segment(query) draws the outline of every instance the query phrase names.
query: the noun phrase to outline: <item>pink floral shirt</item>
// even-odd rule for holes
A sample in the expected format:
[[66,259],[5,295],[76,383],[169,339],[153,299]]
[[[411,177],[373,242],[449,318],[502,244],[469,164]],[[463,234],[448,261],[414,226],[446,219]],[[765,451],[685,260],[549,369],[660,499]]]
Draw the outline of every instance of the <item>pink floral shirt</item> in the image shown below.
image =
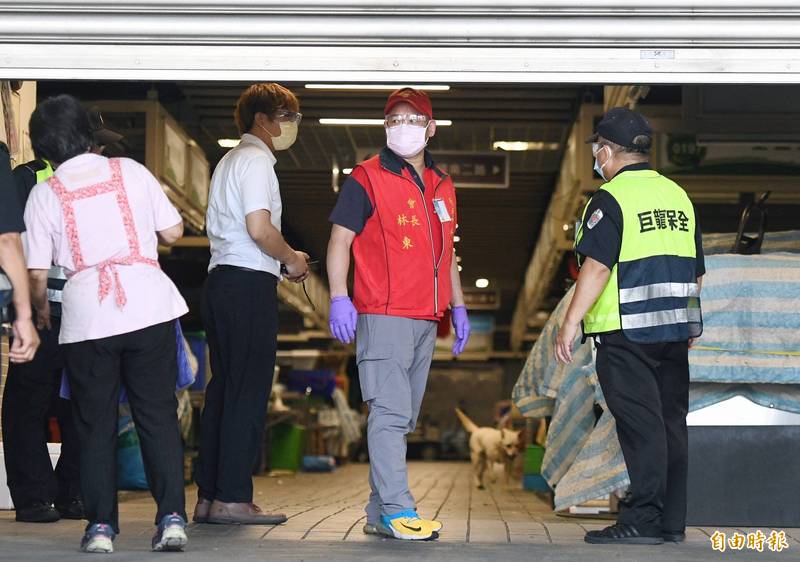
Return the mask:
[[[157,232],[178,224],[182,219],[164,193],[158,182],[143,165],[129,159],[118,159],[124,191],[116,192],[106,189],[112,179],[112,169],[106,157],[84,153],[60,165],[54,174],[68,195],[76,195],[68,206],[64,206],[51,184],[44,182],[33,187],[25,212],[28,247],[27,261],[29,269],[49,269],[51,263],[64,268],[68,278],[63,294],[60,343],[72,343],[124,334],[178,318],[189,311],[173,282],[157,266]],[[131,261],[131,239],[138,245],[139,258]],[[123,212],[119,197],[127,200],[130,214]],[[73,249],[80,249],[78,264]],[[103,267],[109,263],[117,264],[112,267]]]

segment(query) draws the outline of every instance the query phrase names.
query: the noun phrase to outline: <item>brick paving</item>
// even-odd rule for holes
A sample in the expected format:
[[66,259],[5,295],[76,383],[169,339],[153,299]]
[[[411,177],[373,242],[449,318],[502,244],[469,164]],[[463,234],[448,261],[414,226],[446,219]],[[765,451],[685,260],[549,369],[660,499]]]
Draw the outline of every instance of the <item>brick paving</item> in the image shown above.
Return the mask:
[[[410,556],[423,560],[633,560],[797,560],[800,549],[800,529],[787,529],[789,549],[781,553],[751,551],[716,553],[711,550],[709,537],[718,529],[690,528],[685,544],[654,547],[596,547],[582,542],[585,531],[604,527],[608,522],[595,519],[562,517],[553,513],[544,498],[516,487],[506,488],[499,482],[485,490],[474,489],[469,482],[470,468],[467,463],[417,463],[410,464],[410,481],[422,515],[440,519],[445,526],[437,543],[409,544],[363,535],[363,507],[368,495],[367,465],[350,464],[331,474],[303,474],[279,478],[257,477],[255,502],[267,510],[286,512],[289,523],[275,527],[189,525],[190,551],[177,557],[189,560],[403,560]],[[83,557],[76,553],[83,522],[65,521],[49,525],[15,524],[12,512],[0,512],[0,561],[59,559],[65,561]],[[120,506],[122,533],[115,543],[115,560],[142,560],[157,556],[148,552],[155,505],[147,493],[122,493]],[[187,487],[187,509],[192,510],[196,491]],[[731,535],[735,529],[719,529]]]

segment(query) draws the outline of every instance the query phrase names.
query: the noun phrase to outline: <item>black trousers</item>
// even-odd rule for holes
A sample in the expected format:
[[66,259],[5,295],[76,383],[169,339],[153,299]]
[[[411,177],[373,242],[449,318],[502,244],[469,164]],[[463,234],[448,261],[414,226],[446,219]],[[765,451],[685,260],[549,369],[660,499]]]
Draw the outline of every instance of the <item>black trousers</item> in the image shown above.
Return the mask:
[[[36,503],[53,504],[67,503],[80,496],[79,463],[79,446],[72,418],[70,402],[59,397],[60,382],[64,366],[63,354],[58,342],[60,317],[51,317],[52,330],[38,330],[41,342],[33,361],[21,364],[9,363],[2,408],[2,432],[7,480],[13,502],[17,509],[29,507]],[[47,447],[46,420],[53,415],[58,418],[62,439],[61,454],[54,472]]]
[[207,387],[201,424],[200,451],[196,474],[200,498],[225,502],[248,503],[253,499],[252,477],[263,433],[276,356],[277,338],[277,278],[271,274],[222,266],[212,269],[206,282],[203,307],[204,326],[208,339],[212,377]]
[[686,512],[688,457],[688,439],[687,426],[689,375],[687,342],[647,344],[638,344],[630,341],[620,332],[601,335],[597,346],[597,374],[608,407],[615,419],[619,440],[631,482],[629,493],[620,504],[619,523],[635,525],[643,534],[658,534],[662,531],[682,532],[686,524]]
[[183,476],[183,449],[179,430],[175,392],[178,367],[174,320],[121,335],[63,345],[71,388],[74,419],[81,447],[81,485],[88,524],[103,523],[110,525],[119,533],[117,495],[117,454],[118,410],[120,386],[124,382],[141,445],[148,485],[158,505],[156,521],[173,512],[186,518]]

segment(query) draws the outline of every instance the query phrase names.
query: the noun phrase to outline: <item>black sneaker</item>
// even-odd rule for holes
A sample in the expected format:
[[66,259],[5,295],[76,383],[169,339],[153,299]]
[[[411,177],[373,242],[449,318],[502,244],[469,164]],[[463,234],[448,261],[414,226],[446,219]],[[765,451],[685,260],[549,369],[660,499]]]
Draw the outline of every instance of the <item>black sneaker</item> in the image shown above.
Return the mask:
[[660,535],[654,536],[642,535],[636,528],[631,525],[621,524],[615,524],[601,530],[595,531],[589,531],[585,536],[585,542],[593,544],[625,544],[654,545],[663,544],[664,540]]
[[57,503],[56,508],[62,519],[77,520],[85,519],[84,507],[81,497],[76,497],[64,503]]
[[35,523],[49,523],[58,521],[61,518],[59,512],[51,505],[40,502],[25,507],[16,509],[16,521],[20,522]]
[[686,536],[685,532],[681,531],[668,531],[664,530],[666,531],[662,531],[662,537],[665,542],[680,543],[686,541]]

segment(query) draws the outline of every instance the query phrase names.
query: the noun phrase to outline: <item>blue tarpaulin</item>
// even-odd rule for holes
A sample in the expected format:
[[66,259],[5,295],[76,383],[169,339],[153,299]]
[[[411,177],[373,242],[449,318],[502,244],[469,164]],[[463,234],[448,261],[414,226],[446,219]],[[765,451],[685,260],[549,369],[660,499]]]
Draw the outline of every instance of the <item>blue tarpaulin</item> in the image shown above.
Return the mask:
[[[800,252],[800,232],[767,235],[762,251],[787,252],[748,256],[725,254],[714,255],[716,247],[730,249],[732,235],[712,235],[707,253],[702,298],[704,333],[690,353],[690,410],[696,410],[741,394],[758,404],[800,414],[800,298],[800,255],[790,251]],[[578,338],[573,346],[574,362],[567,366],[555,361],[555,335],[572,295],[572,289],[555,310],[531,351],[513,391],[513,399],[524,415],[531,417],[552,416],[541,473],[555,489],[555,509],[564,509],[625,487],[629,483],[612,416],[605,410],[595,424],[594,403],[605,406],[593,363],[590,343],[581,345]]]

